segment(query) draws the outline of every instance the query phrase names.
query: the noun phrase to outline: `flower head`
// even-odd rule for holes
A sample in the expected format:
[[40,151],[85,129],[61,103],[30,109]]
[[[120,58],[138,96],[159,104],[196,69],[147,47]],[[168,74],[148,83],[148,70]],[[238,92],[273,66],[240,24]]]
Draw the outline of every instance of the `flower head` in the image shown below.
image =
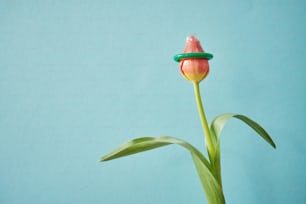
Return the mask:
[[208,75],[209,71],[209,67],[208,60],[212,58],[212,54],[207,53],[206,54],[201,46],[200,41],[194,36],[189,36],[186,40],[186,45],[183,54],[180,54],[175,56],[175,60],[180,62],[180,70],[183,76],[188,80],[194,82],[199,82],[201,81]]

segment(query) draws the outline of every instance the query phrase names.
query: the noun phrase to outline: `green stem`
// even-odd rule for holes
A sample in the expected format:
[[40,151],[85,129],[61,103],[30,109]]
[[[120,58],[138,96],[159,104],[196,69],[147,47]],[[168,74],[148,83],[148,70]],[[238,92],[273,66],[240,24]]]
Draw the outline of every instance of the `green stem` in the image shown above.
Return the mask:
[[[207,149],[210,159],[211,159],[214,154],[215,153],[215,149],[210,131],[205,114],[201,98],[199,87],[199,82],[194,82],[193,85],[194,85],[194,89],[197,105],[203,129],[205,137],[205,141]],[[213,164],[213,161],[211,160],[212,164]]]
[[216,142],[212,136],[209,128],[205,114],[204,108],[202,102],[199,87],[199,83],[194,81],[193,86],[194,84],[194,90],[198,109],[202,125],[203,130],[205,137],[205,142],[209,157],[212,170],[212,172],[216,178],[222,190],[221,168],[220,161],[220,152],[216,152],[216,151],[220,151],[218,147],[216,146]]

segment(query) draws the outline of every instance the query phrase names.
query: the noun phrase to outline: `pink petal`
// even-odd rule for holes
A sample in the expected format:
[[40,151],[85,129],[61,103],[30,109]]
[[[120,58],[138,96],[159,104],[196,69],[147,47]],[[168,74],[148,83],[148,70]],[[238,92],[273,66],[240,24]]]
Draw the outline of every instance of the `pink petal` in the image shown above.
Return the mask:
[[191,35],[192,36],[187,37],[186,41],[186,45],[184,51],[184,53],[199,52],[204,52],[203,48],[201,46],[200,42],[195,36]]

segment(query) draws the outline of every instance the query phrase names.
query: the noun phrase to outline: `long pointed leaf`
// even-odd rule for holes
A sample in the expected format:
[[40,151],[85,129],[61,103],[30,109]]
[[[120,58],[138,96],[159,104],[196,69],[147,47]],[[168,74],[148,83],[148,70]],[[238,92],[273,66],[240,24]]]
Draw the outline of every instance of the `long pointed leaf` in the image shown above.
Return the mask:
[[223,194],[222,187],[221,187],[216,179],[208,169],[202,164],[204,163],[200,161],[198,157],[192,154],[193,159],[199,176],[209,204],[225,204],[225,199]]
[[175,144],[182,146],[188,150],[191,154],[197,170],[203,187],[206,194],[208,200],[210,204],[225,204],[224,197],[222,190],[214,176],[211,171],[211,167],[208,161],[199,150],[194,147],[188,143],[180,139],[172,137],[166,136],[160,137],[148,137],[138,138],[124,144],[116,149],[110,153],[102,157],[100,161],[106,161],[126,156],[161,147],[166,145]]
[[159,139],[151,137],[143,137],[141,138],[137,138],[130,141],[122,145],[100,159],[101,162],[110,160],[126,156],[149,150],[167,145],[171,144],[171,143],[163,141]]
[[274,148],[276,148],[276,146],[272,139],[269,135],[259,124],[247,117],[243,115],[237,114],[222,114],[214,119],[211,124],[211,130],[214,136],[215,134],[217,141],[220,141],[220,135],[222,130],[224,126],[230,118],[235,118],[239,119],[248,125],[254,130],[265,140]]
[[215,168],[217,173],[216,177],[222,189],[221,167],[220,150],[220,135],[223,129],[225,124],[227,123],[229,119],[234,118],[240,119],[242,121],[248,125],[254,130],[265,140],[274,148],[276,148],[276,146],[272,139],[269,135],[259,124],[247,117],[243,115],[235,114],[222,114],[214,119],[211,123],[210,127],[211,135],[212,135],[215,147],[215,153],[213,156],[212,164],[213,168]]

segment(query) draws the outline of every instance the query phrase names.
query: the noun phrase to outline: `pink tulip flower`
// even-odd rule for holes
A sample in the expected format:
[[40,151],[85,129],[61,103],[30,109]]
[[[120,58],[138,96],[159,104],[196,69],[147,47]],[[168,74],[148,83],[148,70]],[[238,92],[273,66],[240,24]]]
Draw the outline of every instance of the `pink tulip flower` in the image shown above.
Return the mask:
[[[180,62],[180,70],[183,76],[188,80],[194,82],[199,82],[203,80],[208,74],[209,72],[209,68],[208,59],[202,58],[182,58]],[[189,36],[186,40],[186,45],[184,51],[184,53],[202,53],[204,52],[203,48],[202,48],[199,40],[194,36]]]

